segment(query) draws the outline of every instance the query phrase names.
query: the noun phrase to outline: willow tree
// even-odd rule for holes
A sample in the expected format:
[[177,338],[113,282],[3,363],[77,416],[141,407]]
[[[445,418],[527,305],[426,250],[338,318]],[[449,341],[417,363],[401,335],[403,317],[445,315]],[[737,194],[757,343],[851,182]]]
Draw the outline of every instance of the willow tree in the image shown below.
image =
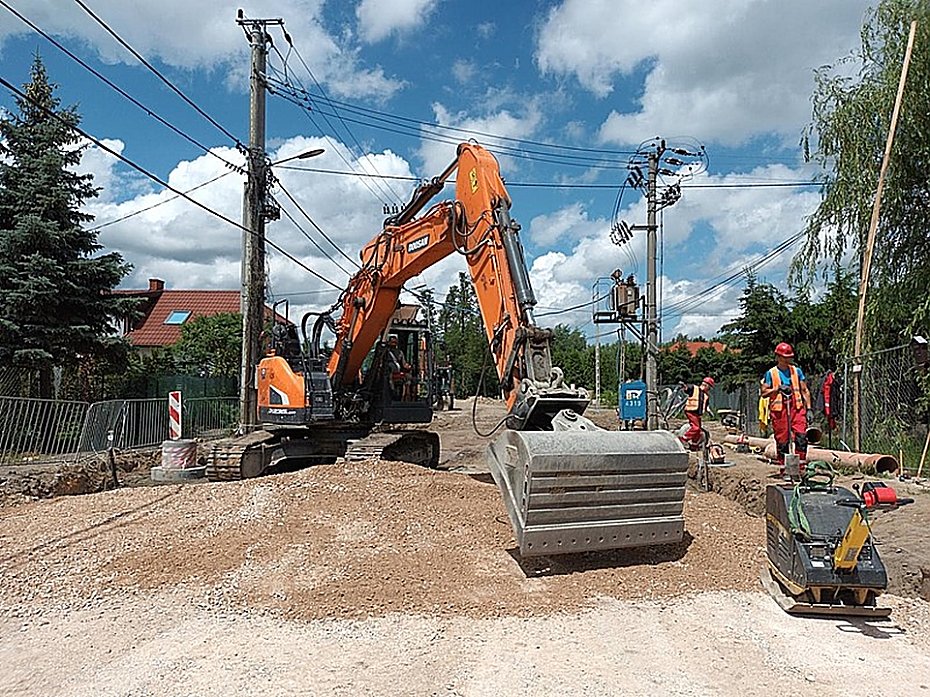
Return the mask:
[[873,348],[898,342],[917,326],[926,328],[930,315],[930,234],[930,140],[927,129],[930,110],[930,4],[923,0],[883,0],[867,14],[861,34],[861,47],[850,55],[817,71],[812,120],[802,140],[806,156],[823,167],[824,198],[808,222],[806,242],[794,261],[794,281],[809,282],[820,267],[835,270],[849,265],[858,270],[865,247],[876,189],[911,22],[919,22],[881,204],[881,214],[874,247],[867,310],[867,335]]

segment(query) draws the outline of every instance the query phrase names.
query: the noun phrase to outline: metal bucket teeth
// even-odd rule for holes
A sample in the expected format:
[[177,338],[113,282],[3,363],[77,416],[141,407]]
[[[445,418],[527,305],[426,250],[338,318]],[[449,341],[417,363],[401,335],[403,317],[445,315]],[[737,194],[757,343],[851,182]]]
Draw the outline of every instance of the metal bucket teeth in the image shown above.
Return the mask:
[[675,543],[682,541],[684,529],[683,504],[689,457],[674,435],[666,431],[643,432],[598,431],[506,431],[488,447],[488,461],[493,476],[501,491],[518,543],[521,556],[526,557]]

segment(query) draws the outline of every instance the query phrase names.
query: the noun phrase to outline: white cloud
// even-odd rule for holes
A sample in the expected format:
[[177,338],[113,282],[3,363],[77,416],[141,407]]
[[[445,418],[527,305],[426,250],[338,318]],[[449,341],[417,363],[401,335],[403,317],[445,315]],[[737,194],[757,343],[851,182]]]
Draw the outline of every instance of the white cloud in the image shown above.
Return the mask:
[[663,0],[644,3],[633,0],[565,0],[549,12],[539,31],[535,58],[542,73],[575,77],[584,87],[603,99],[612,93],[615,80],[643,69],[646,73],[645,88],[635,109],[614,109],[602,125],[600,134],[604,142],[627,144],[662,134],[688,133],[700,139],[731,145],[743,143],[754,134],[767,133],[795,136],[810,116],[809,98],[813,90],[813,68],[837,60],[857,45],[859,28],[870,0],[706,0],[697,4]]
[[[526,138],[532,136],[541,125],[542,115],[539,106],[533,102],[529,102],[524,105],[524,113],[516,114],[506,109],[481,116],[476,116],[465,113],[453,113],[440,103],[433,103],[434,121],[442,126],[451,126],[475,132],[514,138]],[[419,154],[427,177],[437,176],[456,156],[456,144],[441,143],[425,139],[421,144]],[[477,136],[483,146],[494,152],[500,163],[502,171],[512,172],[516,170],[517,164],[513,159],[498,154],[495,147],[500,144],[506,145],[506,141],[486,136]],[[460,138],[463,142],[469,137],[463,133]]]
[[[752,188],[684,188],[682,200],[663,214],[664,255],[666,268],[682,268],[677,277],[664,276],[658,283],[662,305],[668,310],[664,323],[666,339],[681,333],[711,336],[736,313],[743,282],[741,276],[704,295],[706,290],[761,258],[763,254],[802,229],[806,216],[815,209],[820,195],[804,188]],[[562,251],[551,251],[537,257],[531,264],[530,276],[540,305],[539,313],[590,302],[595,281],[619,267],[625,274],[634,273],[645,294],[646,269],[645,232],[635,232],[633,239],[620,249],[610,241],[610,221],[590,217],[582,206],[574,205],[534,219],[530,226],[530,237],[543,243],[548,233],[571,244]],[[691,183],[706,186],[808,180],[807,171],[774,164],[748,173],[719,176],[701,176]],[[759,275],[782,278],[797,244],[760,267]],[[569,322],[581,326],[590,320],[591,310],[586,308],[549,317],[549,323]],[[645,223],[645,205],[639,198],[620,214],[630,224]]]
[[408,32],[424,24],[438,4],[437,0],[361,0],[355,12],[359,23],[359,33],[364,42],[375,43],[398,33]]
[[[162,0],[156,3],[119,0],[96,0],[92,5],[93,11],[147,60],[186,70],[223,70],[226,82],[246,90],[249,48],[241,27],[236,24],[236,7],[244,8],[246,17],[284,17],[288,31],[305,61],[313,67],[315,75],[338,95],[386,97],[403,87],[403,82],[386,76],[381,68],[361,68],[355,51],[327,32],[321,22],[323,0],[243,0],[236,5],[212,0]],[[16,9],[44,30],[56,37],[66,37],[87,43],[105,62],[138,65],[137,60],[75,3],[40,0],[20,0]],[[10,15],[0,26],[0,49],[5,38],[32,31],[24,24]],[[287,46],[279,29],[272,27],[269,31],[278,46]],[[291,59],[288,67],[306,80],[298,61]]]
[[[138,195],[116,203],[112,198],[88,202],[87,210],[95,215],[97,226],[158,203],[162,204],[99,231],[99,241],[106,249],[119,251],[135,268],[122,287],[146,287],[148,277],[164,278],[169,288],[238,289],[240,282],[241,230],[165,190]],[[383,216],[380,201],[366,188],[362,177],[333,175],[279,168],[274,171],[289,192],[335,244],[326,241],[280,189],[275,196],[297,222],[326,252],[326,256],[285,216],[266,225],[267,238],[342,288],[349,277],[336,264],[352,272],[355,267],[338,250],[356,261],[362,246],[381,230]],[[291,306],[294,314],[331,305],[339,292],[269,246],[268,252],[269,282],[272,293],[296,293]],[[231,173],[189,194],[194,199],[234,221],[241,221],[243,176]],[[336,149],[352,164],[352,156],[344,145],[316,138],[296,137],[283,142],[270,155],[273,162],[321,146],[327,151],[312,161],[314,169],[346,170],[346,166]],[[227,172],[220,160],[206,155],[178,163],[169,176],[170,184],[183,192]],[[383,175],[411,176],[409,165],[395,154],[388,151],[367,155],[367,161]],[[111,175],[111,165],[100,157],[85,157],[84,168],[118,185],[118,180]],[[232,161],[241,161],[241,156],[232,149],[217,149],[217,154]],[[299,160],[290,164],[311,166]]]
[[550,247],[559,240],[567,237],[578,238],[594,234],[595,228],[606,225],[606,221],[589,221],[587,212],[579,201],[549,214],[537,216],[530,221],[529,230],[529,237],[537,245],[544,247]]

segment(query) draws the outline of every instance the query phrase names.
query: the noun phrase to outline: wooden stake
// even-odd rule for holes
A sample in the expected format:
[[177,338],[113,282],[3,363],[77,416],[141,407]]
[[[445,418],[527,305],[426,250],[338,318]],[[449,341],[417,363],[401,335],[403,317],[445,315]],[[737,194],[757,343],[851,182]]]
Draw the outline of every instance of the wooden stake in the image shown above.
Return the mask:
[[924,464],[928,450],[928,446],[930,446],[930,427],[928,427],[928,431],[927,436],[921,457],[916,475],[916,478],[919,479],[921,475]]
[[[878,223],[885,177],[890,161],[891,151],[905,86],[908,69],[916,32],[917,22],[913,21],[911,25],[894,107],[891,119],[872,212],[866,245],[863,255],[860,283],[855,342],[855,360],[859,361],[862,351],[862,341],[866,295],[869,279],[872,256]],[[854,365],[853,404],[853,426],[854,450],[861,451],[860,397],[861,383],[861,370],[856,371]]]

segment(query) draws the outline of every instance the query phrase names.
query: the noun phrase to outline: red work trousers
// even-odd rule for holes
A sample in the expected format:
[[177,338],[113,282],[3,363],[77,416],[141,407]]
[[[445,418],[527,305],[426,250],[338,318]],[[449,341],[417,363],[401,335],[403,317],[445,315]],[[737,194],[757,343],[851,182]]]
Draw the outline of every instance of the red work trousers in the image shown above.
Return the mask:
[[685,412],[685,413],[690,425],[689,429],[684,434],[683,439],[695,445],[700,445],[702,438],[702,419],[699,414],[691,412]]
[[770,412],[770,417],[777,449],[777,458],[780,465],[784,466],[784,455],[789,452],[789,442],[793,435],[795,446],[795,450],[801,461],[805,461],[808,447],[806,435],[807,424],[806,417],[806,409],[793,410],[790,427],[788,420],[788,409]]

